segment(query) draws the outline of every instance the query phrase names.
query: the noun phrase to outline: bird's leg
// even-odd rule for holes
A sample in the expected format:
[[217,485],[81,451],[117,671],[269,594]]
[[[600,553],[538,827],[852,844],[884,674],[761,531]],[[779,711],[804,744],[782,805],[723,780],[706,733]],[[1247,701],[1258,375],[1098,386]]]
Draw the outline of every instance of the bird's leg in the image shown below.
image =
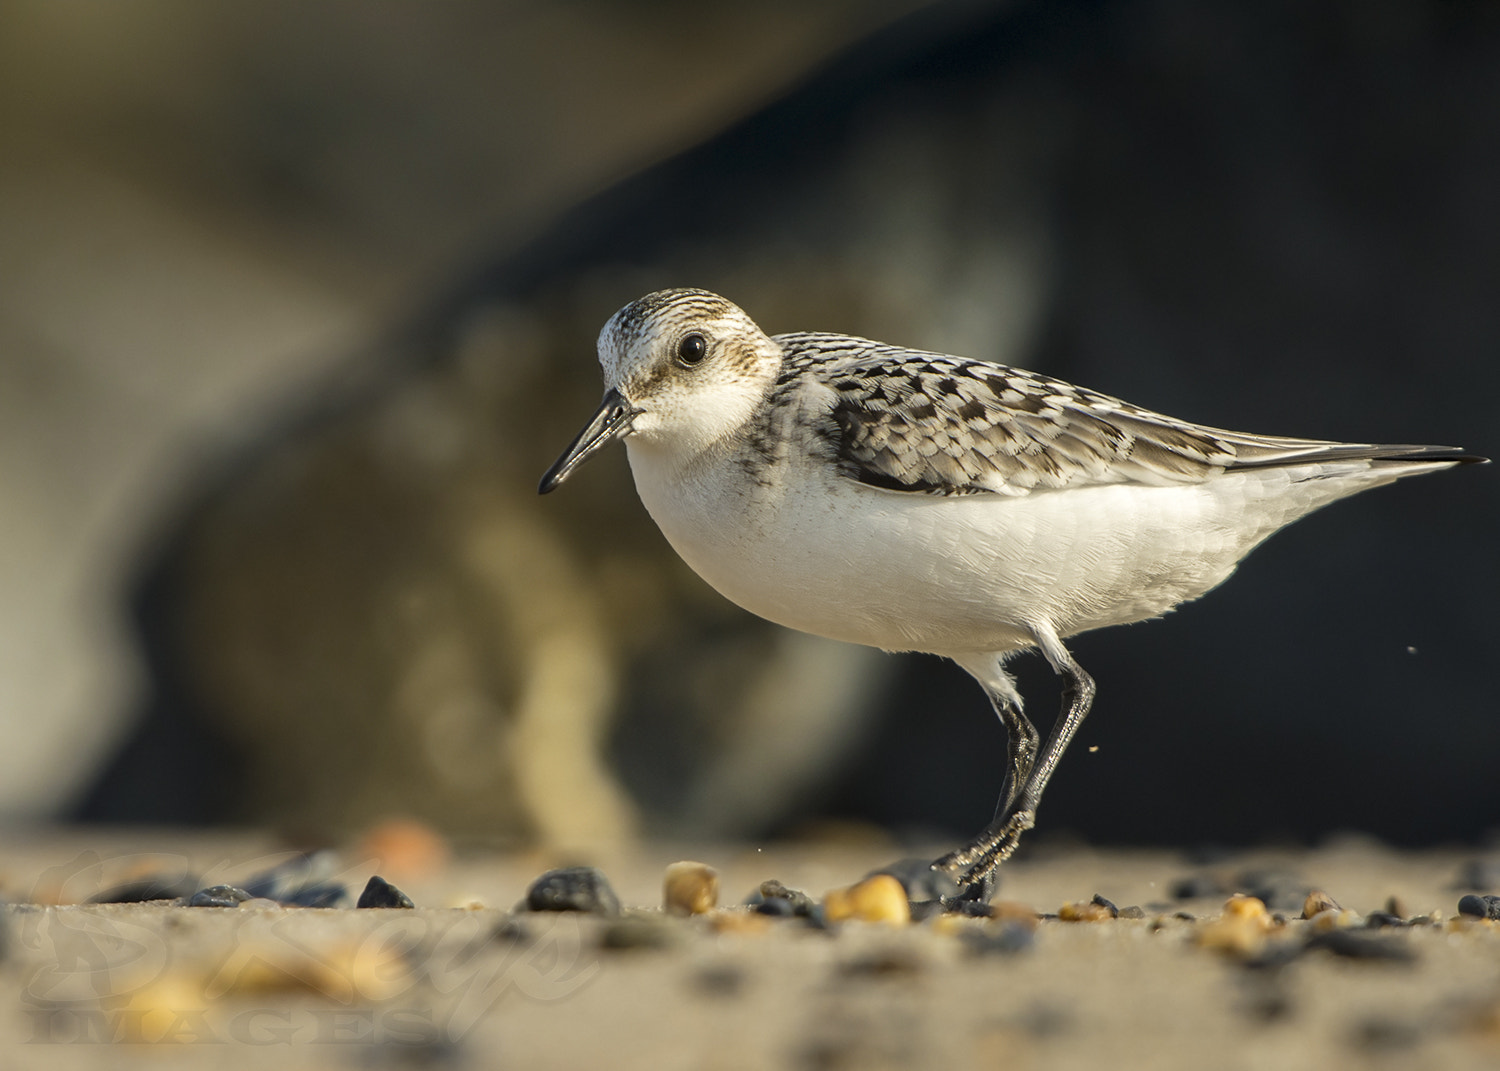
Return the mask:
[[[1038,644],[1055,671],[1064,678],[1061,711],[1039,755],[1035,751],[1037,734],[1019,711],[1019,698],[1017,694],[1014,715],[1031,730],[1025,780],[1017,776],[1017,735],[1012,735],[1011,768],[999,814],[970,844],[937,860],[932,867],[949,872],[965,890],[962,898],[987,900],[992,891],[994,870],[1013,854],[1023,833],[1033,827],[1040,798],[1067,747],[1089,711],[1095,695],[1095,682],[1074,660],[1055,635],[1038,633]],[[997,709],[1011,733],[1011,723],[996,700]],[[995,699],[989,682],[981,676],[981,682]]]

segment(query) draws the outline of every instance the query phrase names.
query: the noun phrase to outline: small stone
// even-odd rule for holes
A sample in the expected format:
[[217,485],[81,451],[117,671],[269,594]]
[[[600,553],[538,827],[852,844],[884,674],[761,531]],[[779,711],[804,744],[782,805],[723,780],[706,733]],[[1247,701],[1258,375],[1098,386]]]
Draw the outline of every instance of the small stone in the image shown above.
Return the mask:
[[866,879],[882,874],[891,876],[901,883],[909,901],[916,902],[951,899],[959,895],[961,890],[950,874],[933,868],[931,861],[919,858],[905,858],[871,872]]
[[1368,929],[1395,928],[1403,928],[1407,926],[1406,922],[1401,916],[1388,912],[1379,911],[1370,913],[1366,918],[1364,926]]
[[596,867],[582,866],[550,870],[537,878],[527,890],[526,908],[533,911],[572,911],[614,916],[620,915],[620,902],[602,872]]
[[216,885],[196,891],[188,900],[186,907],[197,907],[238,908],[242,904],[252,899],[251,895],[243,889],[229,885]]
[[886,873],[878,873],[847,888],[830,891],[823,899],[824,918],[831,923],[851,919],[900,925],[909,924],[911,917],[906,889],[896,877]]
[[663,908],[669,914],[681,916],[705,914],[717,906],[719,890],[719,874],[714,868],[698,862],[680,861],[666,867],[663,882]]
[[1224,916],[1254,920],[1269,928],[1270,920],[1266,903],[1260,898],[1243,894],[1236,894],[1224,902]]
[[1032,906],[1023,902],[1002,900],[990,903],[990,917],[1004,923],[1018,923],[1030,930],[1036,930],[1040,916]]
[[1092,898],[1091,903],[1107,910],[1112,918],[1118,918],[1120,914],[1119,908],[1112,902],[1101,895],[1096,893]]
[[1415,958],[1415,954],[1404,939],[1342,929],[1338,929],[1318,934],[1308,939],[1305,946],[1308,950],[1322,950],[1346,958],[1395,962],[1412,962]]
[[1113,905],[1107,906],[1090,901],[1088,902],[1070,902],[1063,905],[1056,914],[1059,920],[1067,922],[1094,922],[1110,920],[1117,917],[1117,910],[1111,910]]
[[401,890],[378,875],[371,875],[356,904],[356,908],[385,908],[412,909],[416,905]]
[[773,879],[762,883],[757,890],[746,900],[746,904],[763,914],[778,917],[793,915],[803,917],[810,915],[815,905],[813,900],[804,892],[786,887],[782,882]]
[[337,853],[324,850],[295,856],[246,880],[241,887],[253,897],[271,899],[287,906],[326,908],[342,906],[348,899],[348,890],[343,884],[330,880],[339,866]]
[[283,905],[310,908],[338,908],[347,903],[349,896],[347,887],[340,883],[330,883],[310,884],[294,890],[279,899]]
[[1308,894],[1303,903],[1301,916],[1304,920],[1311,919],[1316,915],[1327,910],[1340,910],[1340,906],[1330,895],[1317,889]]
[[1336,930],[1352,928],[1358,926],[1362,921],[1357,913],[1350,910],[1338,908],[1330,908],[1317,913],[1309,920],[1310,926],[1315,932],[1324,933]]
[[1201,947],[1243,959],[1258,957],[1267,945],[1267,926],[1251,917],[1226,915],[1208,923],[1195,932],[1194,940]]
[[1135,905],[1130,905],[1119,909],[1119,918],[1130,920],[1137,920],[1146,918],[1146,912],[1141,906]]
[[1399,896],[1393,895],[1388,898],[1384,909],[1385,912],[1404,920],[1411,917],[1411,913],[1407,910],[1405,902]]
[[783,898],[771,898],[751,904],[747,904],[754,912],[774,918],[788,918],[795,917],[797,913],[795,905],[791,900]]
[[1461,915],[1483,919],[1500,919],[1500,896],[1494,895],[1483,895],[1469,894],[1460,898],[1457,907],[1458,911]]

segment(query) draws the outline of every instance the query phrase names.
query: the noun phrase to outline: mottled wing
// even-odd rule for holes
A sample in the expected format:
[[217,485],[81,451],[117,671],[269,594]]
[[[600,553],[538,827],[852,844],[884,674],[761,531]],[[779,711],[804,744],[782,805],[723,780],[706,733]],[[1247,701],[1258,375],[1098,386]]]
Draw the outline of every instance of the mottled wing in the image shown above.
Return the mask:
[[851,478],[887,489],[947,494],[992,493],[1021,496],[1035,489],[1115,483],[1172,484],[1198,482],[1230,468],[1384,456],[1423,448],[1374,446],[1246,435],[1188,424],[1058,380],[1002,365],[910,350],[840,335],[801,334],[776,337],[787,352],[787,376],[812,375],[836,396],[828,416],[837,462]]

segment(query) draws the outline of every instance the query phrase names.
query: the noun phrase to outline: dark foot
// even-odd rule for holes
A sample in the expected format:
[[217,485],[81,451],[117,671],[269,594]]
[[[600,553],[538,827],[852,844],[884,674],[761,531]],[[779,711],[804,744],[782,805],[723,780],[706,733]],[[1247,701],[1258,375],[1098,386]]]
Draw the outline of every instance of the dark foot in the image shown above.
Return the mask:
[[1034,825],[1034,811],[1026,810],[1017,813],[998,825],[989,827],[971,843],[932,862],[932,869],[946,873],[961,889],[956,901],[989,902],[998,883],[994,871],[1016,851],[1022,833]]

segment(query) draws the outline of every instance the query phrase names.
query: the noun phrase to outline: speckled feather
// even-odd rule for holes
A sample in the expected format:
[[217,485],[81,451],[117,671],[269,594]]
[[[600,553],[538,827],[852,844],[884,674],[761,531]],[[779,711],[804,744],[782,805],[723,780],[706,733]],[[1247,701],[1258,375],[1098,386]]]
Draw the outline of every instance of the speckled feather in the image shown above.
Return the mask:
[[1230,469],[1350,459],[1410,459],[1447,452],[1447,448],[1340,443],[1239,433],[1190,424],[1048,376],[999,364],[898,347],[850,336],[825,333],[795,333],[772,336],[786,354],[770,406],[791,403],[804,378],[812,377],[834,392],[836,399],[828,415],[842,473],[867,484],[894,490],[947,494],[993,493],[1022,496],[1033,490],[1112,483],[1166,484],[1199,482]]

